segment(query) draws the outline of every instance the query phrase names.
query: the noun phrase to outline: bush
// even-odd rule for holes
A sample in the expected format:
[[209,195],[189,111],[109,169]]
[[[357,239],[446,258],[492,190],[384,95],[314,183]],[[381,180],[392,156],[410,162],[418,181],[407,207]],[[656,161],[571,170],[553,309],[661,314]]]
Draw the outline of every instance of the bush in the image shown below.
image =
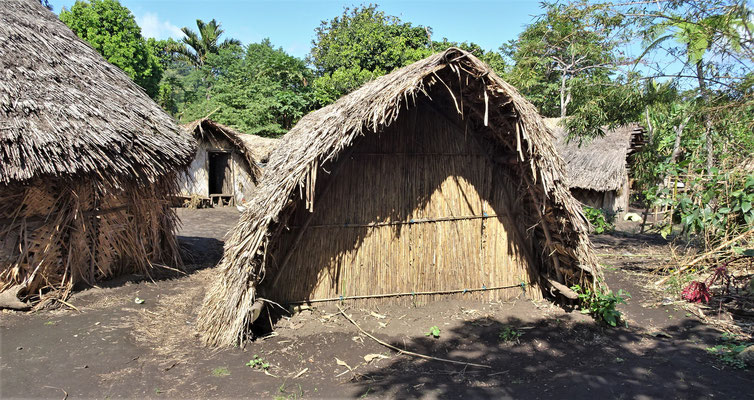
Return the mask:
[[592,227],[595,234],[600,234],[613,231],[614,229],[614,223],[615,216],[613,215],[606,214],[603,210],[587,206],[584,206],[583,209],[584,214]]
[[616,309],[617,304],[625,304],[625,300],[631,297],[629,293],[619,290],[617,294],[611,291],[604,293],[598,291],[592,292],[589,288],[583,289],[579,285],[575,285],[570,288],[577,293],[582,304],[582,313],[587,314],[591,314],[596,320],[604,322],[613,327],[616,327],[622,316],[621,312]]

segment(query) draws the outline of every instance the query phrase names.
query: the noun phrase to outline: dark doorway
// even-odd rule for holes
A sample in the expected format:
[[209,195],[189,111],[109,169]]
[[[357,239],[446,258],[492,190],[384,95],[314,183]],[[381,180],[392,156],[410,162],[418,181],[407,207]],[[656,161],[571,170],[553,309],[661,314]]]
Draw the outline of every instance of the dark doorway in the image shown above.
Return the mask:
[[209,152],[209,195],[232,195],[232,176],[230,160],[231,156],[231,153],[225,152]]

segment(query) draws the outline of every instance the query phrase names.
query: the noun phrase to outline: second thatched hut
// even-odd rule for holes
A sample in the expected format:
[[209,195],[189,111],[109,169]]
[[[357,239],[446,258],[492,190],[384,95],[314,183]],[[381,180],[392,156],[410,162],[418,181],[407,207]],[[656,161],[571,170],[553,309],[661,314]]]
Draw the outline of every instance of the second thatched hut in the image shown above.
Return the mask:
[[377,302],[381,301],[420,302],[439,295],[487,299],[507,299],[523,295],[537,299],[549,294],[576,298],[569,286],[576,284],[592,288],[599,273],[587,234],[587,223],[564,182],[564,166],[553,145],[552,136],[533,106],[472,54],[453,48],[372,81],[329,106],[305,116],[284,138],[274,151],[260,186],[225,248],[218,275],[207,295],[199,319],[199,333],[208,344],[230,345],[249,338],[251,325],[258,316],[263,299],[290,304],[342,301]]
[[267,163],[269,156],[277,141],[276,139],[241,133],[229,127],[206,118],[184,125],[184,129],[192,134],[197,141],[198,147],[188,172],[181,178],[180,195],[188,201],[195,200],[205,200],[214,205],[243,205],[249,200],[260,178],[263,166]]
[[601,209],[611,214],[619,214],[628,210],[630,199],[630,157],[645,145],[645,129],[638,123],[628,124],[611,129],[603,129],[605,134],[582,143],[576,137],[570,137],[566,129],[562,126],[560,118],[545,119],[546,125],[551,128],[556,137],[556,148],[565,162],[570,189],[574,197],[586,206]]
[[169,207],[169,196],[176,191],[178,174],[187,167],[194,150],[193,140],[121,70],[106,61],[36,0],[6,0],[0,3],[0,171],[0,306],[15,308],[37,307],[63,302],[75,284],[95,282],[125,272],[147,273],[156,266],[181,267],[181,262],[174,234],[176,217]]

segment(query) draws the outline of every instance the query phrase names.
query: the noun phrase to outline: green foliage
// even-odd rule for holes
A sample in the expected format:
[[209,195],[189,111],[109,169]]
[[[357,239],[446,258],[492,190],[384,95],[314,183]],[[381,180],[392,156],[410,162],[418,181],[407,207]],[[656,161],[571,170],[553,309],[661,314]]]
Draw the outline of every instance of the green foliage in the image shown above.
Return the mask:
[[314,102],[318,108],[331,103],[369,81],[399,68],[451,47],[457,47],[471,52],[487,63],[501,75],[505,69],[505,62],[501,54],[484,50],[476,44],[465,42],[452,42],[447,39],[431,42],[431,28],[413,25],[379,11],[377,5],[364,5],[353,9],[345,8],[342,14],[328,21],[322,21],[321,25],[315,29],[316,37],[312,43],[312,49],[308,60],[314,67],[318,76],[313,84]]
[[248,366],[253,369],[268,370],[270,366],[270,364],[265,359],[258,356],[259,355],[254,355],[252,360],[251,360],[244,365]]
[[577,293],[582,306],[582,313],[587,314],[591,314],[596,320],[604,322],[610,326],[616,327],[621,319],[621,313],[615,307],[620,304],[624,304],[631,295],[620,289],[617,294],[611,291],[604,293],[599,291],[593,292],[587,288],[585,289],[578,285],[575,285],[570,288]]
[[219,38],[224,32],[220,24],[213,18],[208,24],[197,18],[196,23],[198,29],[198,33],[187,27],[181,29],[185,36],[181,40],[181,44],[169,47],[176,55],[176,56],[197,68],[204,66],[208,56],[212,54],[218,54],[220,50],[229,48],[235,46],[240,46],[241,42],[236,39],[228,38],[219,43]]
[[217,367],[212,370],[212,375],[215,377],[223,377],[228,376],[231,374],[228,368],[226,367]]
[[498,335],[500,340],[506,342],[515,342],[519,344],[520,338],[524,333],[518,330],[513,327],[507,325],[502,327]]
[[87,42],[109,62],[122,69],[135,82],[145,90],[150,97],[155,98],[158,94],[158,87],[162,74],[162,68],[157,57],[150,51],[150,47],[141,35],[141,31],[130,11],[116,0],[77,0],[70,10],[63,9],[59,17],[67,26],[81,38]]
[[186,122],[203,117],[215,111],[212,115],[213,120],[232,126],[244,132],[266,136],[277,136],[285,133],[307,112],[311,109],[312,101],[311,87],[312,75],[302,60],[286,54],[282,49],[273,47],[269,40],[265,40],[261,43],[250,44],[245,50],[236,46],[220,50],[219,54],[209,54],[204,65],[198,70],[199,75],[189,73],[184,80],[184,86],[188,86],[186,100],[180,120]]
[[365,83],[375,78],[384,74],[383,70],[371,71],[357,68],[359,67],[347,68],[343,67],[336,70],[332,73],[328,73],[315,79],[312,86],[315,105],[321,107],[332,103],[345,94],[349,93],[357,89]]
[[592,4],[584,0],[567,3],[542,3],[545,12],[523,31],[517,39],[501,46],[501,50],[514,64],[504,77],[537,106],[542,114],[548,117],[573,116],[568,122],[569,131],[579,136],[594,136],[602,134],[599,128],[603,125],[614,125],[635,119],[641,109],[641,99],[633,75],[618,79],[613,76],[617,65],[624,62],[617,51],[621,39],[619,29],[623,21],[622,17],[609,14],[603,4]]
[[600,234],[613,231],[614,227],[613,220],[614,222],[614,215],[607,215],[604,210],[590,207],[585,205],[583,208],[584,214],[591,225],[595,234]]
[[736,339],[736,337],[725,332],[722,336],[722,343],[706,349],[709,353],[716,355],[723,362],[737,369],[743,369],[747,368],[746,362],[736,356],[754,343],[747,343]]
[[430,336],[435,338],[439,338],[440,336],[440,329],[436,326],[432,326],[426,334],[425,332],[425,336]]
[[328,21],[322,21],[320,26],[315,29],[316,38],[312,42],[310,61],[320,74],[331,74],[341,68],[374,71],[380,70],[386,72],[423,58],[427,55],[427,46],[429,42],[429,29],[424,27],[402,22],[398,17],[389,16],[377,9],[377,5],[370,5],[353,8],[345,8],[342,14]]

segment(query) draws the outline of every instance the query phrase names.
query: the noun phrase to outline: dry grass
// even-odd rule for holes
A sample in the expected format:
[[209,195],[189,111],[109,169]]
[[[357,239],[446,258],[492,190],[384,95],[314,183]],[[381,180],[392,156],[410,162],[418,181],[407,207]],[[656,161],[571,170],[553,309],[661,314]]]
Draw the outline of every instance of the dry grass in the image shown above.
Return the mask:
[[[453,48],[376,79],[329,106],[307,115],[286,135],[273,153],[257,192],[226,245],[218,276],[207,295],[198,323],[199,331],[205,342],[215,345],[231,345],[248,338],[252,314],[251,308],[258,296],[259,284],[266,279],[277,279],[271,272],[271,255],[289,224],[289,218],[302,210],[314,212],[315,197],[325,190],[331,174],[350,174],[348,170],[337,170],[349,157],[359,140],[374,137],[396,122],[407,109],[429,107],[452,120],[462,120],[469,124],[468,135],[473,135],[490,161],[497,163],[513,180],[514,196],[521,204],[521,221],[534,221],[529,226],[522,223],[517,227],[531,237],[532,274],[540,286],[554,295],[576,282],[586,287],[596,285],[600,274],[587,234],[587,223],[565,183],[565,167],[554,146],[552,135],[533,106],[482,62],[469,53]],[[372,191],[364,193],[352,193],[331,203],[322,201],[318,207],[340,207],[351,198],[381,195]],[[307,218],[298,229],[302,239],[311,218]]]
[[122,273],[133,272],[148,275],[156,263],[179,269],[182,265],[174,234],[176,217],[166,198],[174,189],[175,175],[171,175],[163,182],[147,187],[134,185],[126,190],[112,188],[107,192],[87,181],[76,183],[64,181],[50,182],[35,181],[33,185],[11,187],[0,192],[0,218],[3,222],[0,232],[0,291],[19,284],[23,289],[21,294],[39,308],[67,298],[76,283],[92,284]]

